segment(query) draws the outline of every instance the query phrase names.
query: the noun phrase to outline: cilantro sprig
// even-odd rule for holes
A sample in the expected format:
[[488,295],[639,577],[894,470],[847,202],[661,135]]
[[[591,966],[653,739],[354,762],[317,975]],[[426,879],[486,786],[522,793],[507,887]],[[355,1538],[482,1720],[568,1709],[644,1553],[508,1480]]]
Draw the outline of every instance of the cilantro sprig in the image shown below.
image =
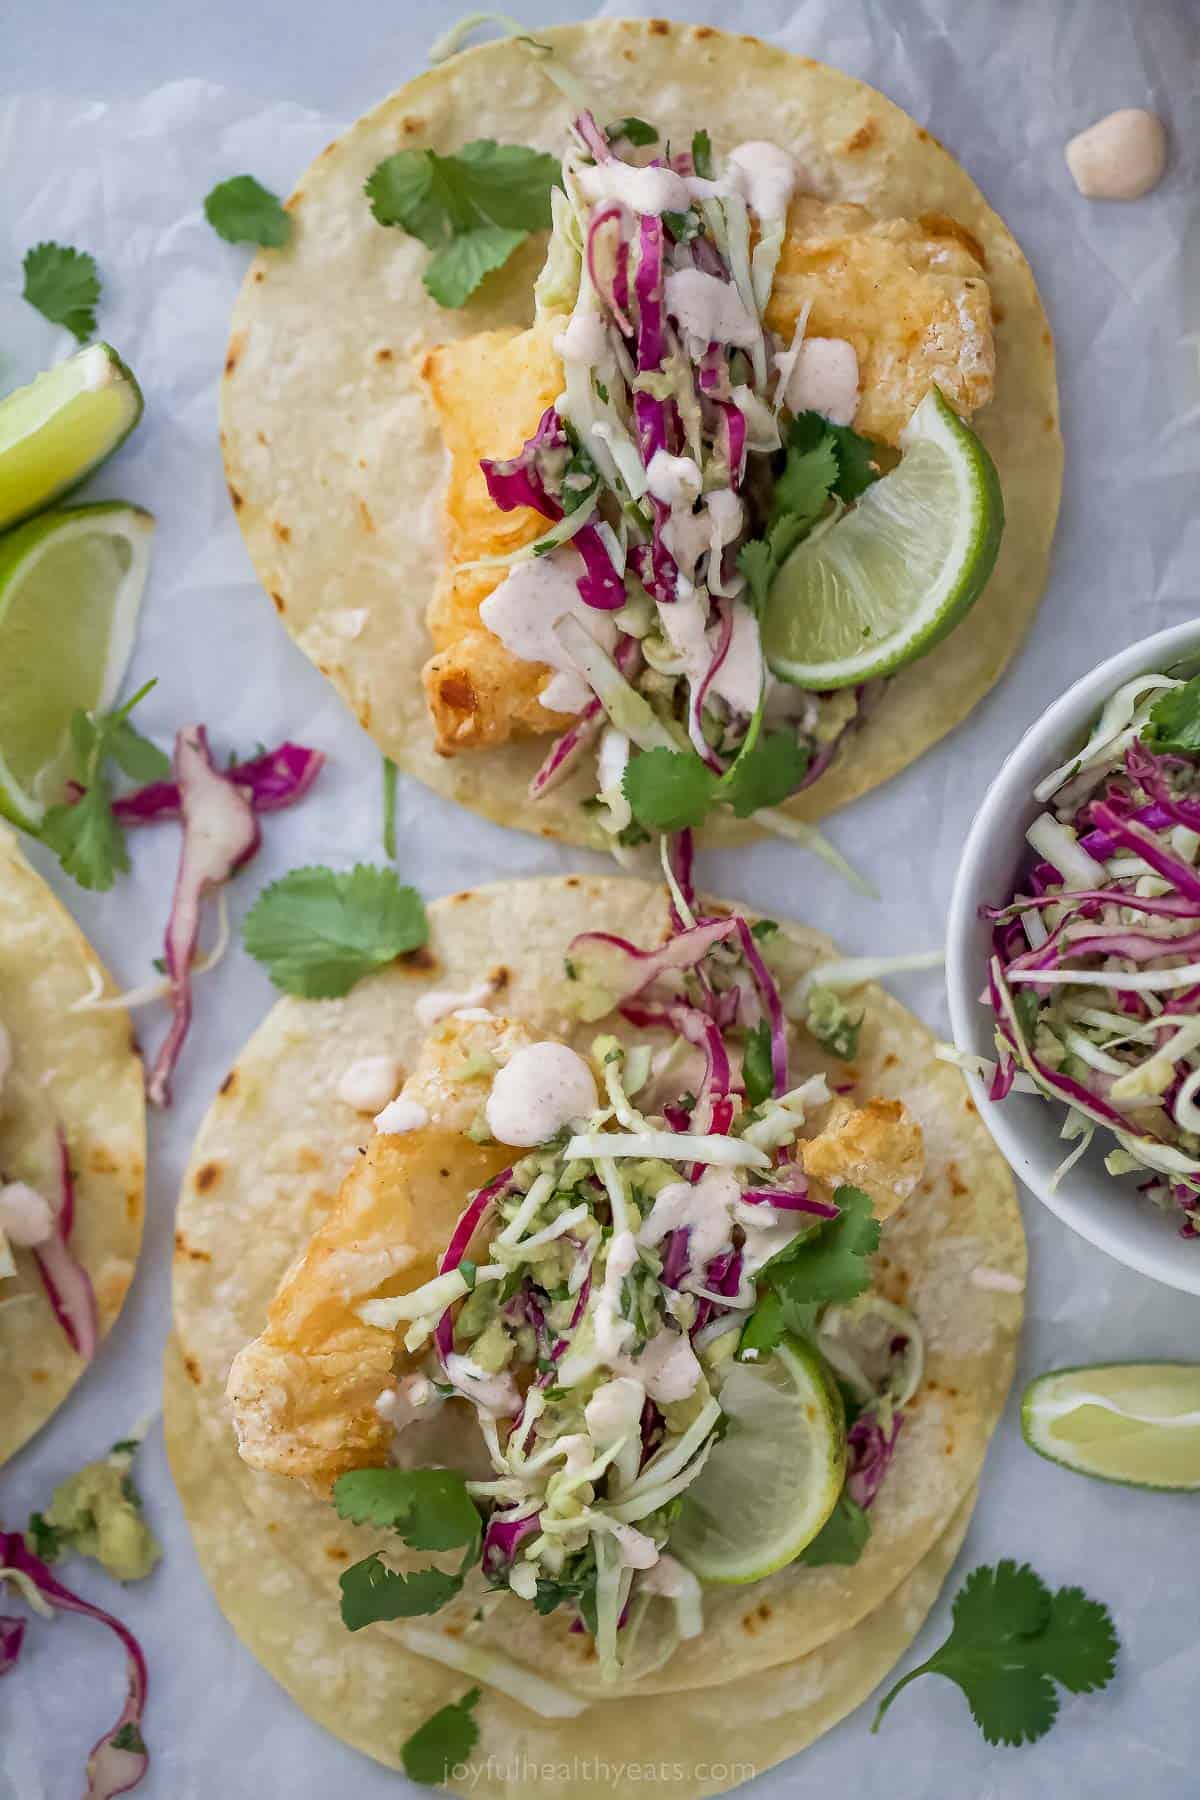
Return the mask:
[[738,818],[747,818],[759,809],[778,805],[799,787],[809,763],[809,751],[792,736],[783,732],[768,734],[747,747],[722,776],[709,769],[694,752],[657,748],[632,757],[623,776],[623,791],[638,822],[652,830],[671,832],[702,824],[710,809],[720,803],[728,804]]
[[810,1566],[851,1566],[859,1561],[870,1534],[869,1515],[843,1490],[825,1524],[801,1554],[800,1560]]
[[738,1354],[753,1352],[762,1357],[774,1350],[787,1330],[804,1334],[812,1330],[819,1307],[826,1303],[850,1301],[866,1290],[870,1281],[869,1257],[879,1248],[880,1228],[867,1193],[845,1184],[835,1190],[834,1200],[840,1209],[839,1216],[800,1238],[763,1268],[759,1302],[743,1332]]
[[465,1762],[479,1738],[479,1728],[473,1717],[473,1710],[481,1696],[481,1690],[477,1687],[470,1690],[457,1701],[438,1710],[416,1730],[402,1746],[401,1755],[405,1771],[411,1780],[426,1785],[439,1785],[448,1779],[456,1766]]
[[23,259],[24,284],[22,297],[52,323],[64,326],[83,344],[92,336],[96,328],[96,309],[101,293],[101,283],[95,260],[90,253],[47,240],[30,249]]
[[461,307],[478,288],[487,274],[503,265],[531,233],[551,225],[551,190],[560,179],[560,165],[554,157],[520,145],[502,145],[488,139],[470,142],[456,153],[445,157],[429,149],[402,150],[382,160],[368,178],[364,188],[376,221],[418,237],[433,253],[423,276],[425,289],[442,307]]
[[375,1622],[432,1614],[456,1596],[480,1552],[482,1521],[461,1476],[445,1469],[403,1470],[392,1468],[355,1470],[339,1478],[332,1491],[337,1514],[350,1522],[394,1529],[410,1548],[439,1552],[464,1547],[463,1561],[455,1573],[430,1567],[406,1576],[389,1569],[375,1552],[345,1570],[340,1579],[343,1623],[353,1632]]
[[752,605],[761,613],[777,570],[824,512],[832,495],[847,504],[855,500],[879,477],[876,446],[849,427],[835,425],[816,412],[807,411],[795,416],[788,434],[784,466],[777,479],[764,534],[742,545],[737,564],[746,578]]
[[1140,734],[1144,743],[1156,752],[1178,752],[1190,755],[1200,755],[1200,676],[1196,676],[1180,688],[1168,690],[1155,703]]
[[248,242],[264,247],[281,248],[289,242],[292,230],[292,220],[277,196],[248,173],[228,179],[214,186],[204,200],[205,216],[216,232],[229,243]]
[[124,833],[112,812],[113,793],[107,765],[112,761],[129,778],[141,784],[170,775],[171,764],[165,753],[135,730],[128,716],[157,683],[151,679],[115,712],[99,715],[77,710],[70,723],[73,776],[82,793],[76,801],[50,807],[41,824],[39,838],[58,856],[65,872],[87,889],[106,891],[112,887],[117,873],[128,871],[130,864]]
[[1006,1559],[993,1566],[980,1566],[969,1575],[953,1603],[953,1629],[944,1644],[924,1663],[901,1678],[881,1702],[872,1729],[876,1732],[891,1704],[908,1684],[927,1673],[941,1674],[959,1686],[985,1739],[992,1744],[1016,1745],[1037,1740],[1052,1728],[1060,1708],[1056,1684],[1075,1694],[1103,1689],[1114,1677],[1118,1640],[1109,1610],[1073,1586],[1052,1591],[1029,1566]]
[[243,929],[245,948],[264,965],[274,984],[285,992],[312,999],[342,997],[364,976],[423,944],[428,936],[428,921],[421,898],[412,887],[403,886],[390,868],[361,864],[349,871],[337,872],[319,865],[295,869],[262,891],[246,918]]

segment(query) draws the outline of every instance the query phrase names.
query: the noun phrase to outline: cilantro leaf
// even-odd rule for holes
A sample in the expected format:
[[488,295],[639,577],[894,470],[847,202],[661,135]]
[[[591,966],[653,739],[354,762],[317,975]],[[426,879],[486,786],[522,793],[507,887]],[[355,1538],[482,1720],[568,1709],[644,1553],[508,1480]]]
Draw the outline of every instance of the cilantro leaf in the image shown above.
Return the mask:
[[112,1748],[140,1755],[147,1754],[144,1738],[137,1725],[132,1721],[128,1721],[109,1739]]
[[116,721],[108,734],[108,752],[128,778],[141,784],[169,778],[172,772],[171,759],[162,749],[137,731],[126,717]]
[[250,954],[263,963],[277,988],[308,998],[342,997],[365,975],[426,942],[429,927],[422,901],[413,888],[401,885],[392,869],[360,864],[350,871],[336,872],[320,865],[295,869],[262,891],[244,922],[244,943]]
[[843,1490],[825,1524],[801,1554],[800,1560],[811,1566],[848,1566],[858,1563],[870,1535],[870,1523],[867,1513]]
[[703,225],[699,215],[694,209],[690,208],[685,212],[665,211],[662,215],[662,220],[676,243],[686,244],[702,234]]
[[790,1247],[766,1267],[768,1277],[783,1301],[798,1304],[852,1300],[869,1286],[868,1257],[878,1249],[881,1227],[875,1218],[870,1197],[859,1189],[844,1184],[834,1191],[834,1200],[841,1210],[838,1217]]
[[882,1701],[872,1728],[877,1731],[887,1710],[903,1688],[924,1673],[941,1673],[961,1688],[987,1742],[1016,1745],[1041,1738],[1054,1723],[1059,1705],[1055,1681],[1075,1692],[1093,1691],[1108,1684],[1114,1674],[1117,1640],[1108,1608],[1085,1597],[1078,1588],[1063,1588],[1053,1594],[1031,1568],[1006,1559],[993,1567],[981,1566],[969,1575],[953,1604],[953,1627],[945,1643],[927,1661],[900,1679]]
[[41,1512],[34,1512],[30,1517],[25,1535],[32,1553],[48,1565],[54,1563],[62,1553],[64,1534],[59,1528],[49,1523]]
[[1037,1646],[1041,1668],[1056,1681],[1073,1693],[1098,1691],[1111,1681],[1115,1672],[1118,1641],[1110,1613],[1104,1605],[1088,1598],[1078,1586],[1059,1589],[1053,1597],[1049,1620],[1039,1636]]
[[767,918],[763,918],[756,921],[751,928],[751,937],[757,941],[764,941],[775,935],[779,929],[777,921]]
[[878,465],[879,446],[847,426],[834,424],[819,413],[809,410],[795,416],[788,435],[788,447],[802,453],[812,451],[825,441],[831,442],[835,458],[836,474],[830,489],[847,504],[856,499],[881,476]]
[[748,1104],[754,1108],[774,1092],[770,1027],[764,1019],[748,1033],[743,1056],[743,1076]]
[[658,142],[659,134],[655,127],[638,117],[628,116],[611,123],[605,127],[605,136],[610,144],[622,138],[635,147],[644,147]]
[[457,1701],[438,1710],[415,1731],[402,1746],[401,1755],[405,1771],[411,1780],[427,1785],[437,1785],[447,1780],[456,1766],[465,1762],[478,1740],[479,1729],[471,1713],[481,1697],[481,1690],[477,1687],[470,1690]]
[[792,518],[806,525],[813,523],[824,508],[838,478],[838,461],[832,433],[826,432],[814,447],[798,452],[790,438],[784,469],[777,481],[773,500],[773,519]]
[[786,1329],[783,1306],[779,1295],[771,1286],[760,1292],[760,1298],[743,1331],[738,1346],[738,1356],[753,1361],[768,1354],[776,1348]]
[[1200,674],[1180,688],[1167,691],[1156,701],[1140,734],[1143,742],[1156,751],[1173,751],[1200,755]]
[[213,187],[204,200],[205,216],[216,232],[229,243],[248,242],[264,247],[281,248],[289,242],[292,230],[292,220],[277,196],[250,175],[244,174],[227,179]]
[[711,179],[713,175],[713,165],[711,139],[707,130],[701,129],[694,132],[691,149],[693,165],[696,175],[705,179]]
[[450,1470],[436,1469],[363,1468],[344,1474],[333,1485],[333,1502],[339,1516],[352,1522],[394,1528],[411,1547],[433,1551],[473,1544],[481,1532],[481,1519],[461,1476]]
[[23,297],[52,323],[64,326],[82,343],[91,337],[97,327],[95,310],[100,298],[101,285],[96,263],[91,254],[52,242],[43,242],[28,251],[23,260],[24,280]]
[[150,681],[116,711],[99,717],[79,710],[73,715],[70,728],[74,776],[81,793],[75,801],[50,807],[42,821],[38,836],[59,858],[65,871],[84,888],[103,891],[112,888],[117,872],[126,872],[130,866],[124,835],[112,812],[112,790],[104,767],[110,756],[136,779],[152,779],[170,769],[166,757],[128,724],[128,715],[156,683]]
[[788,733],[774,733],[758,740],[744,756],[739,756],[719,785],[719,797],[728,801],[737,818],[749,817],[761,808],[776,806],[790,796],[799,786],[808,768],[810,752]]
[[117,873],[129,872],[130,863],[123,833],[113,817],[111,785],[103,774],[94,772],[83,796],[73,804],[62,804],[50,808],[43,819],[39,832],[40,839],[58,857],[65,872],[85,888],[100,891],[112,889]]
[[760,538],[747,541],[738,552],[737,567],[747,581],[751,606],[756,614],[761,617],[775,572],[775,560],[768,540]]
[[624,772],[622,790],[639,822],[653,830],[672,832],[701,824],[714,800],[717,783],[716,777],[694,753],[657,748],[632,757]]
[[340,1578],[342,1619],[349,1631],[357,1631],[373,1623],[432,1614],[454,1598],[462,1587],[462,1576],[430,1568],[405,1576],[387,1568],[376,1552],[345,1569]]
[[446,307],[462,306],[490,271],[501,266],[530,233],[551,224],[550,192],[561,176],[556,158],[519,145],[501,145],[492,140],[475,140],[448,157],[427,149],[400,151],[382,160],[369,176],[364,188],[376,221],[416,236],[435,253],[425,272],[424,285],[433,298]]

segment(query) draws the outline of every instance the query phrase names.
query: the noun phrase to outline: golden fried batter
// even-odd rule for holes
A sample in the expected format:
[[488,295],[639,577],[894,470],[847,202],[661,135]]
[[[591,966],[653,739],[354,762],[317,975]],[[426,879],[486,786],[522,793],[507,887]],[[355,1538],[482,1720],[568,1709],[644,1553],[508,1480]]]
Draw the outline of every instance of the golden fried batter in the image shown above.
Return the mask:
[[395,1332],[364,1324],[356,1310],[366,1300],[408,1292],[429,1280],[469,1195],[510,1164],[514,1152],[500,1145],[479,1146],[464,1135],[487,1097],[492,1070],[531,1040],[523,1025],[502,1019],[450,1020],[433,1031],[402,1094],[425,1108],[430,1123],[406,1134],[376,1134],[345,1177],[332,1211],[280,1283],[263,1331],[233,1362],[227,1389],[243,1459],[255,1467],[301,1478],[323,1489],[347,1469],[386,1463],[392,1428],[376,1411],[376,1400],[393,1382],[400,1353]]
[[893,445],[930,386],[936,383],[960,415],[969,416],[992,397],[995,366],[990,294],[978,256],[953,220],[933,215],[918,223],[902,219],[878,220],[862,207],[800,195],[793,203],[766,318],[767,325],[788,343],[804,303],[812,303],[805,335],[849,340],[859,362],[860,400],[853,424],[858,431]]
[[504,513],[491,501],[479,460],[517,455],[563,387],[563,370],[547,328],[525,331],[497,330],[436,347],[424,353],[418,368],[435,407],[450,460],[444,517],[445,564],[427,616],[436,652],[422,673],[440,753],[498,745],[512,736],[566,729],[571,720],[542,707],[538,696],[551,672],[544,666],[517,658],[479,622],[479,607],[507,575],[504,568],[453,573],[457,564],[492,554],[506,554],[543,533],[549,521],[528,507]]
[[835,1101],[822,1133],[798,1146],[806,1174],[832,1188],[844,1182],[859,1188],[870,1196],[876,1217],[882,1222],[892,1215],[913,1192],[924,1174],[925,1161],[922,1129],[899,1100],[875,1098],[859,1109],[842,1098]]

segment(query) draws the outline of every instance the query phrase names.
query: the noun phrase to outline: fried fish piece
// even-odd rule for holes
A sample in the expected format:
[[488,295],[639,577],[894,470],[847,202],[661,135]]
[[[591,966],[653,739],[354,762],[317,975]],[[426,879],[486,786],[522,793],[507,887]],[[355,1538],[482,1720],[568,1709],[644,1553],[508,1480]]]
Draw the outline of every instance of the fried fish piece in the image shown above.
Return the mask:
[[924,1175],[925,1162],[922,1128],[899,1100],[875,1097],[859,1109],[843,1098],[835,1100],[821,1134],[799,1144],[800,1159],[806,1174],[832,1189],[845,1182],[861,1189],[871,1197],[876,1218],[884,1222],[909,1198]]
[[525,331],[497,330],[434,347],[423,354],[418,367],[437,414],[450,459],[444,518],[445,562],[427,617],[436,652],[422,672],[440,754],[501,744],[510,737],[566,729],[571,719],[541,706],[539,696],[552,672],[544,665],[519,659],[480,623],[479,607],[508,574],[504,568],[455,572],[456,565],[487,555],[508,553],[542,534],[551,522],[530,507],[503,513],[490,497],[479,459],[516,456],[563,388],[564,374],[548,325]]
[[503,1170],[520,1153],[496,1144],[478,1145],[464,1135],[487,1098],[492,1071],[532,1040],[522,1023],[500,1018],[462,1020],[451,1017],[431,1033],[401,1094],[427,1111],[428,1124],[404,1134],[377,1133],[351,1167],[330,1213],[279,1284],[263,1332],[235,1357],[227,1385],[241,1456],[254,1467],[303,1479],[321,1491],[348,1469],[387,1463],[392,1429],[376,1410],[376,1402],[408,1360],[394,1332],[365,1324],[356,1311],[365,1300],[409,1292],[436,1275],[436,1263],[469,1196]]
[[811,304],[805,336],[849,340],[859,364],[860,399],[853,423],[857,430],[893,446],[931,385],[937,384],[958,413],[967,418],[992,397],[995,369],[990,293],[983,271],[981,247],[952,218],[931,214],[919,221],[876,218],[862,206],[799,195],[793,202],[766,317],[768,326],[789,343],[804,304]]

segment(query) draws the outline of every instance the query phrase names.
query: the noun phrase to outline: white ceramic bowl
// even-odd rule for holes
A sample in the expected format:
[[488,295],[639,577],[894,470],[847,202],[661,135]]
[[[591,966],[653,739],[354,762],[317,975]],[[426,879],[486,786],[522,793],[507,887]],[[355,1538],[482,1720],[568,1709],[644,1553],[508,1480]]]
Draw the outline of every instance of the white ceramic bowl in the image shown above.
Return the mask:
[[[977,916],[980,905],[1005,903],[1027,850],[1024,833],[1041,808],[1033,799],[1034,786],[1084,740],[1098,710],[1111,693],[1132,677],[1200,655],[1200,619],[1163,631],[1124,650],[1081,678],[1032,726],[1005,761],[982,802],[962,853],[949,912],[947,935],[948,1002],[954,1040],[959,1049],[995,1058],[991,1011],[977,999],[985,986],[991,927]],[[1051,1185],[1054,1170],[1071,1147],[1059,1137],[1064,1110],[1038,1096],[1012,1093],[1000,1104],[989,1101],[983,1081],[969,1074],[967,1081],[982,1118],[1016,1175],[1052,1212],[1088,1240],[1127,1266],[1178,1289],[1200,1295],[1200,1240],[1180,1239],[1176,1221],[1136,1193],[1136,1176],[1113,1180],[1102,1166],[1107,1134],[1099,1129],[1088,1152],[1054,1190]]]

